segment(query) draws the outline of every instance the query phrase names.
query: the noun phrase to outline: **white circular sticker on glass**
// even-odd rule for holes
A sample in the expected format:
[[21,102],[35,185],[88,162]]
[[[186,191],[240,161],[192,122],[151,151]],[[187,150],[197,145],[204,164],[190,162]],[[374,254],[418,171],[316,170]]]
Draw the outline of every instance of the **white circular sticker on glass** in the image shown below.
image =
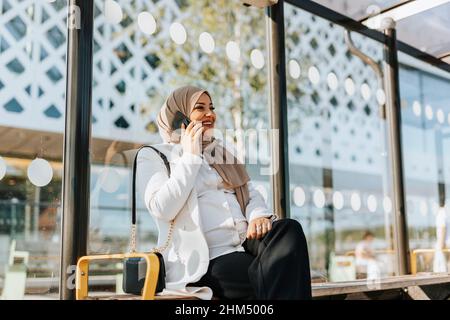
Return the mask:
[[392,209],[392,204],[391,199],[387,196],[385,196],[383,200],[383,207],[385,212],[387,213],[391,213]]
[[425,110],[425,114],[428,120],[432,120],[433,118],[433,110],[431,106],[430,105],[426,105]]
[[376,212],[377,208],[377,200],[375,196],[370,194],[367,200],[367,206],[370,212]]
[[306,199],[306,195],[302,187],[296,187],[293,192],[293,196],[294,204],[299,207],[302,207],[305,203]]
[[367,83],[363,83],[361,86],[361,94],[364,100],[368,102],[371,97],[371,90],[368,84]]
[[412,105],[413,113],[417,116],[419,117],[421,114],[421,106],[419,102],[418,101],[414,101]]
[[444,113],[442,109],[438,109],[437,113],[436,114],[437,119],[439,123],[443,124],[445,120],[445,118]]
[[213,52],[215,47],[215,42],[212,36],[207,32],[202,32],[199,36],[199,44],[202,50],[208,54]]
[[156,32],[156,22],[153,16],[148,12],[143,11],[145,12],[141,12],[138,16],[138,25],[141,31],[146,34],[150,35]]
[[6,173],[7,165],[3,158],[0,155],[0,179],[1,181],[4,177]]
[[315,66],[311,66],[308,70],[308,77],[312,84],[316,85],[317,84],[320,82],[320,75],[319,71]]
[[353,95],[355,91],[355,86],[353,80],[351,78],[347,78],[345,81],[344,86],[345,86],[345,90],[349,96]]
[[289,61],[289,73],[292,78],[297,79],[300,77],[301,71],[300,66],[297,61],[292,59],[292,60]]
[[262,69],[263,68],[265,63],[264,61],[264,57],[261,51],[257,49],[253,49],[251,52],[251,61],[254,67],[258,69]]
[[112,24],[117,24],[121,22],[123,18],[123,14],[121,6],[115,1],[111,0],[106,0],[104,4],[104,13],[106,21]]
[[331,72],[330,72],[327,77],[327,83],[328,85],[331,90],[336,90],[338,86],[338,79],[335,73]]
[[113,168],[109,167],[107,167],[102,169],[99,176],[99,180],[102,190],[103,190],[108,193],[112,193],[116,192],[119,188],[121,183],[121,177],[117,170]]
[[185,29],[183,25],[177,22],[170,24],[170,26],[169,31],[171,39],[177,44],[181,45],[184,44],[187,38],[187,34]]
[[378,89],[376,93],[376,97],[378,102],[380,105],[384,105],[386,102],[386,98],[385,93],[383,89]]
[[236,42],[232,41],[229,41],[226,45],[226,53],[229,59],[234,62],[239,62],[240,58],[240,50],[239,46]]
[[335,209],[340,210],[344,207],[344,198],[341,192],[337,191],[333,193],[333,205]]
[[44,159],[36,158],[30,164],[27,170],[27,174],[28,178],[31,182],[33,184],[38,187],[42,187],[47,185],[52,180],[53,176],[53,170],[49,162]]
[[313,197],[313,201],[316,207],[319,208],[323,208],[325,204],[325,196],[322,190],[318,189],[316,190],[315,191]]
[[351,206],[354,211],[359,211],[361,207],[361,199],[359,194],[357,193],[353,193],[351,196]]

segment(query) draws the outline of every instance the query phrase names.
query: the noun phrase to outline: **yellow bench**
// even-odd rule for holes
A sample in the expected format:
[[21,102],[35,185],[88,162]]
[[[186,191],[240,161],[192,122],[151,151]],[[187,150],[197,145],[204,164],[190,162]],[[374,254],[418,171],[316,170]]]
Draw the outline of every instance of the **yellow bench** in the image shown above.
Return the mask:
[[[76,277],[76,300],[82,300],[91,299],[95,297],[88,297],[89,263],[94,261],[115,260],[122,260],[128,258],[145,258],[147,265],[145,282],[143,288],[142,296],[126,295],[134,298],[141,297],[142,300],[154,300],[159,270],[159,260],[155,253],[126,253],[124,254],[94,255],[81,257],[77,262]],[[97,297],[97,299],[104,298],[106,297]],[[108,298],[113,298],[114,296],[110,297]]]
[[[417,256],[421,254],[433,254],[437,251],[434,249],[416,249],[411,252],[411,273],[413,274],[417,274]],[[445,253],[450,253],[450,249],[442,249],[442,252]]]

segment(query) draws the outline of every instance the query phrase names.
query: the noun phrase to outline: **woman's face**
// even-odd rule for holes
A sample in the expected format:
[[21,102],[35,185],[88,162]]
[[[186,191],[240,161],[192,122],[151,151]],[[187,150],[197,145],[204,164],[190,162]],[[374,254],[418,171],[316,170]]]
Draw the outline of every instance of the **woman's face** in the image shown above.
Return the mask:
[[212,102],[209,96],[205,93],[203,93],[195,104],[193,109],[189,117],[191,121],[201,121],[205,131],[214,127],[216,116]]

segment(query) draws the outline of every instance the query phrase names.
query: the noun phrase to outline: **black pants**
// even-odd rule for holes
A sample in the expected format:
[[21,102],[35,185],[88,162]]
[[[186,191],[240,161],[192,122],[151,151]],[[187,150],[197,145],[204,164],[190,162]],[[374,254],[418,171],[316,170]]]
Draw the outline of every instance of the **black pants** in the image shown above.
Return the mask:
[[246,239],[243,245],[246,252],[235,252],[218,257],[210,261],[207,273],[197,282],[188,285],[195,286],[209,286],[213,291],[214,296],[223,299],[288,299],[307,300],[311,299],[311,285],[309,261],[306,239],[300,223],[291,219],[283,219],[274,222],[271,230],[262,239]]

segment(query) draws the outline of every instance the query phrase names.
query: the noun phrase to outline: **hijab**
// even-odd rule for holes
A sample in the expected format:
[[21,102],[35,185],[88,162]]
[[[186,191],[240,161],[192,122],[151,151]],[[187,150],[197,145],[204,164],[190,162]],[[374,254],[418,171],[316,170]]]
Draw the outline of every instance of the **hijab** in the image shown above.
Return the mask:
[[[202,150],[205,160],[214,168],[224,181],[225,188],[234,190],[243,214],[245,215],[245,210],[249,201],[249,192],[247,183],[250,179],[245,168],[244,164],[239,162],[237,158],[217,139],[212,136],[208,141],[202,141]],[[172,122],[174,121],[176,112],[179,111],[189,118],[197,101],[204,92],[211,98],[210,94],[206,90],[192,86],[185,86],[177,89],[170,94],[163,105],[157,117],[157,123],[159,128],[159,132],[165,142],[180,143],[180,135],[176,133],[176,128],[172,128]]]

